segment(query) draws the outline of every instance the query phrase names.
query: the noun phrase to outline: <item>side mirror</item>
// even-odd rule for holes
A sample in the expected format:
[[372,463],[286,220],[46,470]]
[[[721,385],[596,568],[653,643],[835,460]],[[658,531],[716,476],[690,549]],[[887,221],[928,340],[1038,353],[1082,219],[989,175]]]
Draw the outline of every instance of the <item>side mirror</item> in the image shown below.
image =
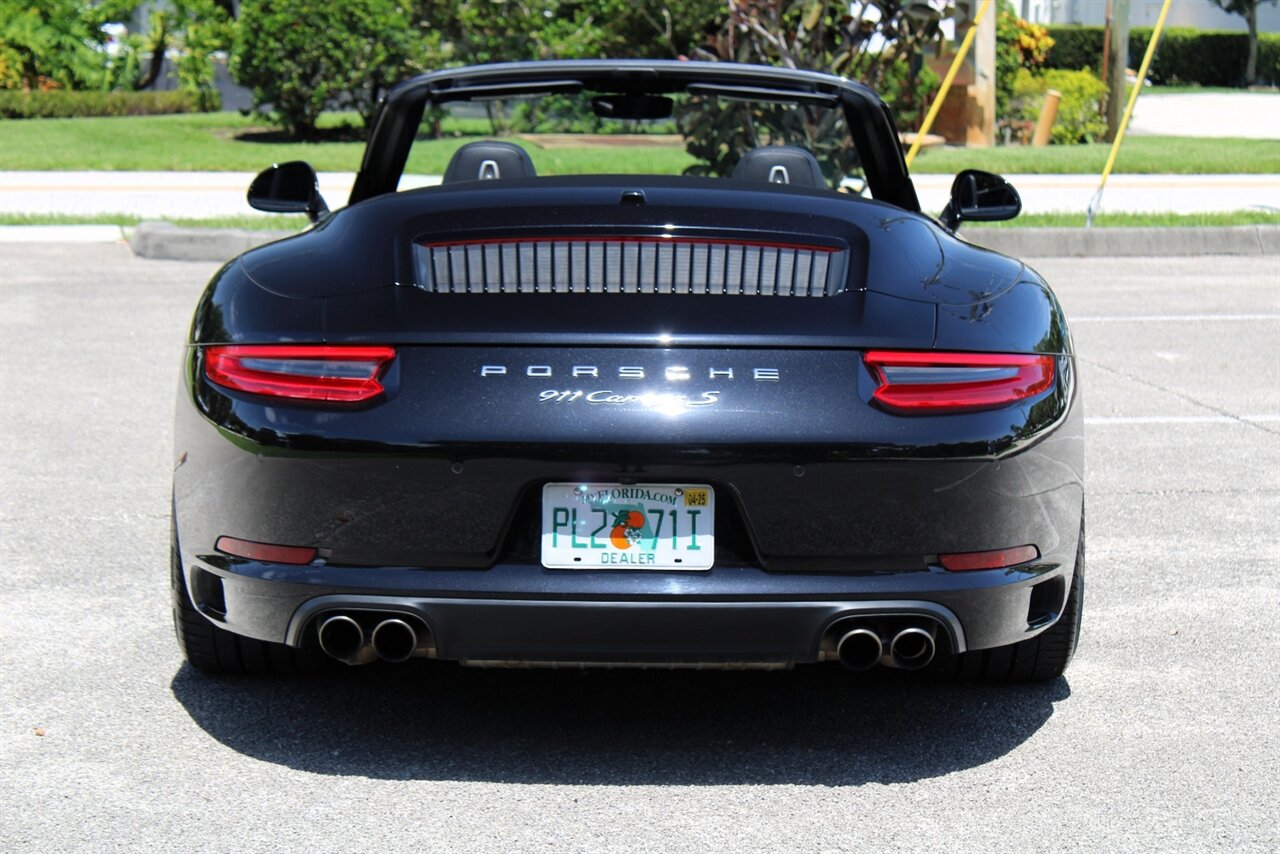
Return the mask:
[[1022,205],[1018,192],[1001,176],[978,170],[963,170],[957,176],[950,191],[950,200],[939,217],[942,224],[953,231],[964,221],[999,221],[1012,219],[1020,213]]
[[279,213],[306,213],[312,222],[316,222],[322,215],[328,213],[329,209],[319,192],[317,174],[307,162],[293,161],[272,166],[258,174],[249,187],[247,199],[251,207],[261,211]]

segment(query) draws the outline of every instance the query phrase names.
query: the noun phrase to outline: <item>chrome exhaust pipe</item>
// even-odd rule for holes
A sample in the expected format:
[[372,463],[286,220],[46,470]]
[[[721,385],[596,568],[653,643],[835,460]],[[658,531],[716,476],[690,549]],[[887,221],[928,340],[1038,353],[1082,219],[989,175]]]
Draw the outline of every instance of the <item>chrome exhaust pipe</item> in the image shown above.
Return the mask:
[[890,645],[890,657],[894,666],[908,670],[918,670],[928,665],[932,660],[936,651],[936,646],[932,632],[924,628],[913,626],[902,630],[895,635]]
[[401,663],[413,656],[418,647],[418,634],[410,624],[401,619],[392,618],[381,621],[375,628],[372,634],[372,645],[377,656],[384,661],[392,663]]
[[321,649],[330,656],[349,665],[365,664],[373,660],[375,654],[366,644],[365,636],[360,624],[348,615],[336,615],[324,619],[319,626],[318,633]]
[[883,645],[881,639],[877,633],[867,628],[856,628],[846,633],[839,639],[836,649],[839,660],[848,669],[856,671],[865,671],[875,666],[883,654]]

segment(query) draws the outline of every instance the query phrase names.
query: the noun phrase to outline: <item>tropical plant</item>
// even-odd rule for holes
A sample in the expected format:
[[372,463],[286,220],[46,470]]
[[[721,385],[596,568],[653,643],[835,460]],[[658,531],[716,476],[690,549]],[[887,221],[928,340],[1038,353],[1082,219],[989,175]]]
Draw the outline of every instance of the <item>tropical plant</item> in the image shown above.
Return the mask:
[[[414,13],[418,28],[438,34],[438,49],[431,53],[430,62],[435,67],[454,64],[547,59],[620,57],[682,57],[692,52],[715,24],[723,9],[723,0],[688,0],[672,10],[667,0],[415,0]],[[508,104],[486,102],[493,134],[502,135],[545,121],[540,107],[524,106],[518,115],[511,112]],[[566,119],[556,121],[565,126],[583,121]]]
[[[726,0],[728,14],[722,27],[696,53],[703,59],[760,63],[822,71],[863,81],[881,93],[892,105],[902,127],[917,128],[930,92],[936,88],[939,79],[924,63],[926,48],[941,38],[939,23],[955,9],[901,0],[856,0],[852,3],[829,0]],[[804,145],[816,154],[826,176],[834,184],[857,168],[857,157],[839,111],[802,106],[752,105],[695,98],[678,113],[689,152],[702,161],[688,170],[695,173],[729,175],[744,151],[763,143]]]
[[73,0],[47,0],[39,4],[15,0],[0,0],[0,87],[12,89],[97,89],[103,84],[104,54],[101,49],[103,38],[91,5]]
[[256,109],[268,114],[295,139],[314,138],[319,114],[329,106],[354,108],[368,124],[380,98],[388,86],[423,67],[422,59],[430,40],[411,26],[412,10],[405,0],[348,0],[338,4],[322,0],[244,0],[236,23],[231,71],[236,81],[251,88]]
[[1021,131],[1021,119],[1013,114],[1012,105],[1015,83],[1019,70],[1035,71],[1044,65],[1054,44],[1054,40],[1046,28],[1023,20],[1017,14],[1011,0],[1001,0],[996,22],[996,107],[997,127],[1008,139]]

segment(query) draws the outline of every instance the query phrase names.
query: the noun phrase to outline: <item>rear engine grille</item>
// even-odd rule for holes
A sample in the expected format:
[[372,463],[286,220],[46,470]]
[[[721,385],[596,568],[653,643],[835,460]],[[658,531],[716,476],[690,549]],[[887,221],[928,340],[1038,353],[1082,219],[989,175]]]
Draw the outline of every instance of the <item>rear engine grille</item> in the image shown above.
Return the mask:
[[552,238],[426,243],[415,246],[419,286],[430,292],[446,294],[513,293],[669,294],[819,297],[834,295],[844,289],[847,252],[837,248],[794,244],[639,237],[606,238]]

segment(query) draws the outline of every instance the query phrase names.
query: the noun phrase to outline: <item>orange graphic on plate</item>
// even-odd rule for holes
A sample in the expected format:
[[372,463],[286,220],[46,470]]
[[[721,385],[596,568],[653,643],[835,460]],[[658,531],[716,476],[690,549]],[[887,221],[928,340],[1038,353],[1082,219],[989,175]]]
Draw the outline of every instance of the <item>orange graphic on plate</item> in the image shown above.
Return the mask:
[[613,546],[619,549],[629,549],[640,537],[640,532],[645,523],[645,515],[638,511],[623,511],[618,513],[615,519],[615,525],[610,532],[610,539]]

